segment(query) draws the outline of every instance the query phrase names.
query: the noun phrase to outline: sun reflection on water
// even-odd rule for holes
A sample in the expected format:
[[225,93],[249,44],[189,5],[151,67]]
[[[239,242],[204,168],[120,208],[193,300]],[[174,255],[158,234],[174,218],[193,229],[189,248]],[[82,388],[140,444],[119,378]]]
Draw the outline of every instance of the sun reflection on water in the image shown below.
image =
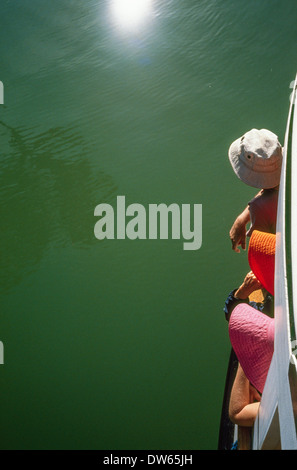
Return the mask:
[[111,10],[112,16],[118,27],[121,27],[127,30],[134,30],[142,26],[152,17],[152,13],[153,9],[152,0],[111,0]]

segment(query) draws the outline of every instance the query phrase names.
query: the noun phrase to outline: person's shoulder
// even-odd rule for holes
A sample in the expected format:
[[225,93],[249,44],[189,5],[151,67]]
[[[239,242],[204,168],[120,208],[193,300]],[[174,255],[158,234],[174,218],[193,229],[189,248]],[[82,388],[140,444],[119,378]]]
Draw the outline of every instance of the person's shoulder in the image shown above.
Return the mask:
[[278,197],[278,192],[279,194],[278,188],[273,188],[269,189],[264,189],[261,195],[263,198],[272,199],[277,199]]
[[261,207],[264,205],[273,203],[277,203],[278,197],[278,191],[276,190],[268,190],[266,189],[261,191],[262,192],[258,194],[247,204],[254,206]]

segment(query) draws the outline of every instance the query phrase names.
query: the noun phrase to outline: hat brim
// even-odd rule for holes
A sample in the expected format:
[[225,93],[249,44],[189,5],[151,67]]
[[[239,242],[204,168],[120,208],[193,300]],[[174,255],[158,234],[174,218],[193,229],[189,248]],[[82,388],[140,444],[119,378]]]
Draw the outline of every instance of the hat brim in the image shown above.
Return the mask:
[[271,294],[274,295],[275,262],[275,250],[276,238],[275,234],[267,233],[254,230],[251,236],[248,249],[248,261],[251,269],[264,288]]
[[248,380],[255,386],[258,391],[262,393],[271,361],[274,349],[274,319],[271,318],[247,304],[241,303],[234,308],[229,321],[229,335],[231,343],[238,360],[242,367]]
[[234,171],[236,175],[241,181],[250,186],[259,189],[268,189],[273,188],[279,185],[281,172],[281,165],[273,171],[269,171],[263,168],[263,171],[257,171],[257,172],[245,165],[244,161],[241,157],[241,137],[231,144],[228,153],[229,160]]

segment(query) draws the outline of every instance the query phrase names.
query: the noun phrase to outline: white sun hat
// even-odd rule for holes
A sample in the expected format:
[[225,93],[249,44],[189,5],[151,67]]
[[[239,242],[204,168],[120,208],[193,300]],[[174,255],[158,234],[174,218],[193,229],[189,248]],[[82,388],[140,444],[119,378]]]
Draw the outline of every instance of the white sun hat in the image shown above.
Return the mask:
[[267,129],[252,129],[241,137],[232,143],[228,153],[229,159],[235,173],[239,179],[248,185],[256,188],[265,189],[273,188],[279,185],[280,179],[282,159],[282,147],[276,135]]

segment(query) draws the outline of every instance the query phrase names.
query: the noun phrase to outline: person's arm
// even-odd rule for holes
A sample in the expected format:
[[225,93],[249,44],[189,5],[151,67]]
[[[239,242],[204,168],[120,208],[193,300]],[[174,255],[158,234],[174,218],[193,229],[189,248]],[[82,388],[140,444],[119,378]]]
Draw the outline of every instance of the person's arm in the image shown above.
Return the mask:
[[[244,210],[235,220],[230,230],[229,234],[232,244],[232,248],[235,252],[240,253],[239,247],[240,245],[244,251],[246,248],[246,226],[248,222],[251,222],[251,217],[250,210],[248,205]],[[263,193],[262,189],[255,195],[254,199]]]
[[[259,409],[260,401],[260,396],[256,390],[252,386],[252,394],[250,384],[240,364],[238,364],[238,368],[232,389],[230,398],[229,409],[229,416],[231,421],[235,424],[242,426],[247,426],[249,427],[253,426],[255,420]],[[256,402],[253,400],[257,400]]]
[[234,296],[237,299],[248,299],[252,292],[261,288],[263,287],[251,270],[245,277],[243,282],[239,288],[235,291]]
[[263,287],[251,270],[245,277],[242,283],[238,288],[233,290],[228,296],[225,302],[224,309],[225,317],[228,322],[232,312],[238,303],[244,302],[249,303],[249,297],[251,293]]
[[239,253],[240,251],[238,247],[241,246],[244,251],[246,248],[246,226],[249,221],[250,221],[250,216],[249,207],[247,206],[241,214],[237,217],[232,226],[230,230],[229,234],[232,244],[232,248],[235,252]]

